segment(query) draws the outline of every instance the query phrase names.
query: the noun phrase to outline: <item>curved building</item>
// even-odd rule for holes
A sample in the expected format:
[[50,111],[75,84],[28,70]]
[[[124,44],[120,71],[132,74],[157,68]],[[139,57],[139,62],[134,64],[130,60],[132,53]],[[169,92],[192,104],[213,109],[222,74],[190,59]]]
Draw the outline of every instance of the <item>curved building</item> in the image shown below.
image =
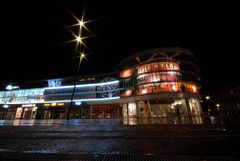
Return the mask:
[[150,50],[133,54],[120,62],[119,66],[120,74],[120,80],[124,86],[124,91],[120,96],[129,98],[133,97],[135,101],[130,104],[126,105],[124,109],[128,108],[128,114],[125,116],[152,117],[185,116],[201,116],[201,111],[199,89],[200,88],[199,81],[199,70],[195,56],[188,50],[179,48],[159,48],[161,49]]
[[162,123],[201,123],[201,112],[199,88],[199,70],[195,56],[188,50],[180,48],[160,48],[136,53],[126,58],[119,63],[116,72],[107,74],[86,76],[82,76],[78,77],[78,83],[74,88],[74,78],[68,78],[49,80],[45,80],[37,82],[27,83],[15,83],[7,86],[9,90],[5,90],[0,91],[0,102],[2,111],[0,117],[7,119],[30,119],[37,118],[41,119],[58,118],[65,118],[69,114],[71,118],[109,118],[140,119],[145,118],[157,120]]

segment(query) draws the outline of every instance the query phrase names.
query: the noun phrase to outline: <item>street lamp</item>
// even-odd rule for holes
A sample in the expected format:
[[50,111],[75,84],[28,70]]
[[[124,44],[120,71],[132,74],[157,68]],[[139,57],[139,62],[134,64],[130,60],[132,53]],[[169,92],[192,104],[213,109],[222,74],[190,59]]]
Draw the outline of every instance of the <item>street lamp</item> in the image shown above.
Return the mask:
[[76,40],[75,40],[77,43],[76,48],[76,52],[81,54],[79,56],[79,61],[76,75],[73,89],[71,97],[70,105],[68,109],[67,107],[66,115],[66,119],[69,120],[71,112],[72,107],[73,105],[73,101],[76,89],[76,87],[78,83],[78,77],[82,61],[83,57],[84,59],[86,55],[84,53],[80,53],[82,52],[81,46],[82,42],[83,44],[81,35],[82,33],[82,27],[84,24],[85,23],[81,20],[79,23],[80,28],[79,29],[79,35],[74,37],[76,37]]
[[77,72],[76,74],[75,81],[72,94],[71,97],[70,105],[67,111],[67,118],[66,116],[67,120],[69,120],[72,107],[73,103],[74,95],[75,95],[76,87],[78,83],[78,76],[80,69],[83,57],[84,59],[86,55],[87,54],[81,53],[79,57],[80,59],[79,60]]
[[[73,33],[70,29],[70,33],[75,37],[75,39],[68,42],[76,42],[76,47],[75,49],[78,54],[77,55],[77,59],[79,56],[79,61],[76,75],[73,89],[71,99],[70,106],[66,106],[68,107],[66,111],[66,119],[68,120],[70,117],[70,115],[73,103],[75,93],[77,84],[78,84],[78,77],[82,61],[85,57],[86,60],[86,54],[84,53],[84,49],[87,48],[89,48],[84,44],[83,40],[86,38],[88,38],[88,36],[86,37],[85,35],[83,38],[82,32],[83,28],[90,33],[91,33],[85,25],[87,23],[92,22],[91,20],[85,21],[84,22],[84,18],[85,10],[83,10],[82,17],[80,21],[73,13],[72,15],[77,21],[79,23],[69,26],[68,28],[69,30],[69,27],[78,27],[78,33],[77,35]],[[81,47],[83,46],[84,48]]]
[[210,96],[206,96],[206,98],[205,96],[206,100],[210,100]]
[[84,25],[84,23],[81,19],[81,21],[79,21],[79,25],[82,26]]
[[79,35],[76,39],[77,42],[80,43],[81,43],[81,37]]

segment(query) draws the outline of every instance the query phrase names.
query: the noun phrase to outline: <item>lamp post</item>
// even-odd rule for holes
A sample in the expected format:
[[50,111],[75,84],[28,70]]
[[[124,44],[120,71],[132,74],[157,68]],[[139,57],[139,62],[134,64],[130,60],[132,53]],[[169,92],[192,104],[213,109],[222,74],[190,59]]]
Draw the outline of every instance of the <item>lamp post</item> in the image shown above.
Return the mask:
[[[82,32],[83,28],[90,33],[91,33],[89,29],[84,25],[87,23],[92,22],[92,20],[85,21],[83,20],[84,18],[85,10],[83,10],[82,17],[80,21],[73,13],[72,15],[77,21],[79,23],[69,26],[70,27],[79,27],[78,30],[78,34],[76,35],[70,30],[69,30],[71,34],[76,38],[67,42],[76,42],[76,47],[75,49],[77,53],[77,59],[79,56],[79,61],[76,75],[74,83],[73,91],[72,92],[70,104],[66,109],[66,119],[69,120],[73,103],[75,93],[77,84],[78,84],[78,77],[82,61],[85,57],[86,60],[86,54],[84,52],[85,46],[87,49],[87,47],[82,40],[89,37],[90,36],[83,37]],[[83,46],[84,48],[81,47]],[[79,54],[80,52],[80,56]]]
[[81,54],[77,57],[79,57],[79,61],[77,71],[75,78],[73,90],[72,92],[70,104],[66,111],[66,119],[69,120],[73,104],[74,97],[76,89],[76,87],[78,83],[78,77],[81,65],[83,58],[85,58],[86,54],[85,56],[84,52],[82,52],[81,45],[83,43],[82,40],[82,36],[81,38],[82,32],[82,27],[84,26],[84,22],[81,20],[78,25],[79,25],[79,31],[78,36],[75,36],[76,39],[75,40],[77,43],[76,48],[76,52]]
[[75,95],[76,87],[78,83],[78,75],[80,70],[82,59],[85,58],[85,54],[83,53],[81,53],[79,57],[80,57],[78,65],[77,73],[75,79],[74,85],[71,97],[70,105],[67,111],[67,118],[66,116],[67,120],[69,120],[72,107],[73,103],[74,95]]

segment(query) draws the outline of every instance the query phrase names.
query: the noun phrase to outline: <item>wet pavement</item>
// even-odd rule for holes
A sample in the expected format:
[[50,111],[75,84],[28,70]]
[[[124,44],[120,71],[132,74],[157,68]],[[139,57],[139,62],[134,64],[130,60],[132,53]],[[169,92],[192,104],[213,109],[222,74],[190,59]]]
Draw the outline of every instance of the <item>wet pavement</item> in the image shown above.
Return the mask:
[[170,125],[164,124],[127,126],[122,124],[121,120],[84,120],[5,120],[0,122],[2,126],[0,126],[0,158],[5,154],[10,153],[33,154],[37,153],[44,154],[51,154],[55,153],[60,154],[77,154],[81,153],[110,154],[150,154],[173,155],[200,156],[217,156],[239,158],[239,148],[235,146],[240,145],[240,131],[230,129],[216,125],[205,125],[201,124],[191,125],[174,124]]
[[[32,161],[237,161],[237,159],[232,159],[234,158],[223,156],[197,156],[175,155],[167,155],[148,153],[141,154],[137,153],[133,154],[112,154],[106,153],[108,154],[88,153],[84,153],[64,154],[60,154],[52,153],[48,154],[36,153],[13,153],[9,152],[4,155],[2,155],[4,160],[7,161],[17,160]],[[1,157],[1,152],[0,155]]]
[[123,124],[123,123],[122,119],[68,119],[70,120],[62,119],[16,119],[14,120],[0,120],[0,126],[8,126],[6,125],[13,126],[50,126],[67,125],[71,125],[75,126],[84,125],[97,125],[95,124],[104,125],[110,125]]
[[[113,119],[68,119],[70,120],[62,119],[25,119],[5,120],[0,120],[0,126],[12,125],[13,126],[43,126],[64,125],[97,125],[95,124],[104,125],[119,125],[117,124],[124,125],[147,125],[152,124],[150,125],[159,124],[201,124],[205,122],[206,120],[202,117],[160,117],[162,118],[156,117],[157,118],[151,117],[153,118],[133,118]],[[216,122],[216,117],[209,122],[215,124]]]

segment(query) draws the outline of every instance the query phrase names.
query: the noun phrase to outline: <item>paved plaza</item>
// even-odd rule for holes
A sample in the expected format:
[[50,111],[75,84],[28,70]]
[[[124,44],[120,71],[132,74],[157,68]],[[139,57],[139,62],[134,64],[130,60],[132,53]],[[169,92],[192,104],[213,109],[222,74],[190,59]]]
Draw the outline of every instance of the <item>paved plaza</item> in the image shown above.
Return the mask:
[[184,125],[180,124],[174,125],[168,125],[164,124],[160,125],[123,125],[121,120],[85,120],[48,120],[31,122],[31,120],[15,120],[1,121],[0,132],[0,157],[6,157],[7,154],[12,154],[24,155],[43,154],[47,155],[52,154],[66,155],[69,154],[101,154],[127,155],[140,154],[161,155],[194,156],[214,156],[232,158],[239,158],[240,133],[238,129],[230,128],[218,125],[204,125],[200,124],[192,125]]

